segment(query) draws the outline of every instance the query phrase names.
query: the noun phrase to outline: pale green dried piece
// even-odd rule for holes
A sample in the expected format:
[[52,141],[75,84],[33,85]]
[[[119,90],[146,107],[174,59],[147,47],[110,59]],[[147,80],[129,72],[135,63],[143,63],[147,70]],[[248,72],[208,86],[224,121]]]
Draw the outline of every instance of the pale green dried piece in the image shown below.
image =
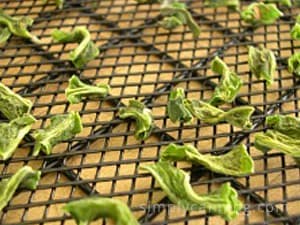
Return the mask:
[[[36,36],[32,34],[28,31],[28,27],[32,26],[32,25],[34,21],[29,17],[14,17],[10,16],[0,9],[0,24],[5,27],[0,30],[2,31],[1,32],[1,44],[4,40],[4,42],[8,39],[11,34],[13,34],[20,37],[31,40],[34,43],[40,44],[41,42]],[[5,29],[5,28],[6,27],[9,30]]]
[[31,101],[26,99],[15,93],[10,89],[6,86],[4,84],[0,83],[0,111],[4,116],[10,120],[12,120],[22,116],[23,115],[29,113],[32,107],[32,103]]
[[255,136],[255,140],[254,144],[256,148],[264,152],[268,152],[272,149],[275,149],[281,152],[294,158],[297,163],[299,163],[300,157],[300,119],[291,116],[277,115],[267,116],[266,125],[270,128],[264,133],[257,133]]
[[267,25],[273,24],[279,17],[283,16],[283,13],[277,8],[275,4],[266,4],[262,2],[257,3],[257,2],[251,4],[245,9],[241,12],[241,17],[243,21],[254,26]]
[[77,68],[82,68],[90,61],[96,58],[99,54],[99,50],[91,39],[91,37],[89,31],[84,27],[76,27],[73,31],[69,32],[67,32],[59,30],[54,30],[52,33],[52,37],[56,42],[61,43],[79,43],[79,44],[74,50],[70,52],[69,57],[72,62],[75,66]]
[[101,218],[111,218],[115,222],[114,225],[139,225],[138,221],[137,221],[132,213],[126,204],[125,204],[119,200],[109,198],[99,197],[89,197],[91,198],[86,198],[79,200],[70,202],[63,207],[63,210],[70,214],[75,220],[78,225],[88,225],[92,222]]
[[229,183],[226,183],[216,190],[208,194],[199,195],[195,193],[190,183],[190,176],[184,171],[173,166],[169,162],[161,161],[154,164],[141,166],[140,168],[147,171],[151,173],[170,200],[172,202],[182,208],[188,210],[199,210],[203,209],[210,213],[221,216],[225,220],[229,221],[237,217],[244,204],[239,201],[237,191],[231,187]]
[[267,85],[271,85],[273,82],[274,78],[273,78],[275,74],[277,65],[276,60],[274,53],[270,50],[263,47],[264,46],[259,46],[258,48],[252,47],[254,46],[249,46],[248,57],[248,61],[251,72],[255,75],[257,79],[262,80],[266,80],[267,84]]
[[25,166],[20,169],[11,177],[7,179],[2,179],[0,183],[0,211],[4,210],[3,209],[8,203],[10,201],[17,190],[23,188],[33,190],[35,190],[37,186],[40,179],[41,172],[33,170],[30,166]]
[[36,121],[34,117],[28,114],[24,114],[24,115],[11,121],[8,123],[0,123],[0,159],[2,160],[6,160],[11,157],[12,153],[13,154],[17,147],[24,137],[30,130],[34,122]]
[[7,40],[11,37],[11,33],[8,28],[9,27],[0,27],[0,44],[6,43]]
[[250,119],[250,118],[254,111],[254,107],[250,106],[241,106],[233,108],[227,111],[226,112],[208,103],[204,102],[200,100],[185,100],[185,106],[193,115],[193,116],[206,123],[211,124],[216,124],[222,122],[227,122],[232,125],[239,128],[246,129],[251,129],[252,127],[252,123]]
[[69,84],[66,90],[65,89],[65,94],[68,100],[71,104],[75,104],[81,102],[83,98],[92,98],[99,97],[101,98],[107,96],[110,90],[110,86],[106,84],[102,84],[100,83],[95,86],[84,83],[76,76],[74,74],[69,80]]
[[245,146],[241,144],[235,147],[227,153],[222,155],[217,155],[201,154],[194,146],[190,145],[183,145],[169,144],[159,157],[163,161],[187,161],[192,163],[196,165],[201,165],[214,172],[222,174],[237,176],[241,176],[248,175],[254,172],[254,163],[251,157],[248,153]]
[[193,35],[196,39],[200,34],[200,28],[193,18],[191,14],[188,10],[185,3],[177,2],[179,1],[164,0],[162,4],[161,5],[161,10],[160,8],[161,13],[164,17],[162,21],[158,22],[163,28],[168,29],[170,30],[182,25],[187,25],[193,34]]
[[152,131],[154,125],[153,122],[152,113],[150,109],[146,108],[144,104],[136,100],[131,100],[130,99],[128,107],[121,107],[119,110],[119,116],[121,119],[125,119],[129,118],[134,119],[136,123],[135,136],[137,140],[144,140],[149,137]]
[[294,73],[295,75],[300,76],[300,53],[294,53],[293,55],[289,57],[288,62],[288,70],[290,73]]
[[296,19],[296,22],[291,31],[291,35],[292,39],[296,40],[300,40],[300,15],[298,15]]
[[232,72],[227,66],[219,57],[215,57],[211,64],[211,68],[213,72],[217,73],[222,75],[221,80],[218,86],[216,87],[212,97],[209,102],[211,104],[217,106],[226,103],[232,103],[235,99],[243,83],[236,73]]
[[80,116],[78,112],[71,112],[67,114],[56,115],[50,118],[50,125],[43,129],[36,130],[33,135],[36,141],[34,147],[33,156],[37,156],[39,153],[41,151],[48,155],[51,153],[52,149],[56,144],[60,142],[65,141],[73,137],[77,134],[81,132],[83,128],[82,125]]
[[179,121],[180,122],[190,122],[193,120],[193,116],[192,114],[186,106],[185,102],[186,100],[184,90],[183,88],[179,88],[171,90],[168,103],[167,104],[167,113],[171,121],[175,123],[175,122]]

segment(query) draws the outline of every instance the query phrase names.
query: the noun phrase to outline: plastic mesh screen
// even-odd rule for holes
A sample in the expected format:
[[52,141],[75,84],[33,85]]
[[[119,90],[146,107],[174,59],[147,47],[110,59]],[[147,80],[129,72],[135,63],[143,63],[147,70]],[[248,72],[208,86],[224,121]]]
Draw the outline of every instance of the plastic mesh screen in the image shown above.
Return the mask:
[[[51,155],[47,156],[32,157],[29,152],[34,143],[29,140],[22,144],[10,160],[0,163],[0,178],[8,177],[24,165],[29,165],[42,171],[42,179],[36,191],[22,191],[16,195],[0,215],[0,224],[12,225],[16,224],[75,224],[71,218],[63,214],[61,207],[70,200],[96,194],[120,199],[128,204],[142,224],[191,224],[212,224],[300,224],[300,172],[291,158],[274,151],[264,155],[253,147],[253,134],[264,129],[263,124],[265,116],[276,112],[298,116],[300,100],[300,82],[287,71],[286,59],[293,53],[300,50],[300,42],[291,40],[290,32],[300,8],[283,9],[285,16],[272,25],[264,26],[254,30],[243,26],[238,13],[229,11],[225,8],[212,9],[203,6],[201,1],[187,1],[195,19],[202,29],[200,37],[194,40],[190,32],[185,26],[170,32],[160,28],[156,23],[161,19],[158,4],[148,5],[137,5],[134,0],[73,0],[67,1],[63,10],[57,10],[55,4],[50,1],[46,5],[40,0],[1,0],[0,5],[7,13],[18,16],[27,15],[35,19],[32,32],[40,37],[45,44],[37,46],[14,36],[0,49],[0,81],[34,103],[32,113],[39,121],[34,128],[39,128],[47,125],[51,116],[73,110],[80,112],[84,127],[84,131],[71,140],[56,146]],[[233,222],[227,223],[218,217],[206,214],[205,211],[190,212],[168,207],[169,201],[151,176],[138,170],[139,165],[156,161],[162,148],[172,142],[193,144],[204,153],[222,153],[238,143],[245,143],[255,162],[255,172],[248,177],[236,178],[215,174],[201,167],[191,167],[183,162],[177,165],[191,172],[193,188],[199,193],[207,193],[229,180],[238,191],[246,207]],[[173,124],[166,116],[165,110],[170,90],[175,87],[184,87],[188,97],[206,99],[210,98],[220,76],[210,71],[210,62],[215,55],[219,56],[242,77],[244,84],[240,93],[233,105],[253,105],[256,109],[254,117],[255,127],[246,133],[227,124],[207,125],[196,120],[191,124]],[[88,27],[93,39],[101,51],[99,57],[92,61],[80,72],[68,61],[68,52],[75,46],[52,43],[51,32],[56,28],[70,30],[79,25]],[[117,114],[118,108],[133,98],[141,100],[153,111],[156,126],[152,135],[145,141],[139,142],[134,139],[134,122],[119,120]],[[262,81],[258,81],[249,71],[247,60],[247,47],[251,44],[262,44],[277,53],[278,67],[274,83],[269,87]],[[92,83],[100,82],[109,84],[112,88],[111,95],[100,101],[91,100],[75,105],[69,105],[65,97],[64,92],[71,74],[75,74]],[[250,3],[244,1],[243,5]]]

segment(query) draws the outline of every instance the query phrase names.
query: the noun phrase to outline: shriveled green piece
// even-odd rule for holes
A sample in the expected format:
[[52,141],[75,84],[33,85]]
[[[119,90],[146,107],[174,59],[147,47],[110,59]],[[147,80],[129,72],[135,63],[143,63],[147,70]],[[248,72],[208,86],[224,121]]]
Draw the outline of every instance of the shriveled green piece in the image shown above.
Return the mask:
[[25,166],[20,169],[11,177],[7,179],[2,179],[0,183],[0,211],[4,210],[3,209],[8,203],[11,200],[17,189],[25,188],[26,189],[35,190],[37,186],[40,179],[41,172],[33,170],[30,166]]
[[300,53],[294,53],[293,55],[289,57],[288,62],[288,70],[290,73],[294,73],[295,75],[300,76]]
[[281,151],[281,152],[294,158],[298,162],[300,158],[300,119],[294,117],[282,115],[273,115],[267,117],[266,121],[266,125],[270,128],[264,133],[259,133],[255,135],[255,141],[254,143],[256,148],[264,152],[274,149]]
[[32,103],[31,101],[26,99],[15,93],[10,89],[6,86],[4,84],[0,83],[0,110],[3,115],[10,120],[20,117],[24,114],[29,113],[32,107]]
[[5,160],[11,157],[12,153],[13,154],[17,147],[24,137],[30,130],[34,122],[36,121],[34,117],[28,114],[24,114],[24,115],[11,121],[8,123],[0,123],[0,158],[1,160]]
[[300,15],[298,15],[296,19],[296,22],[291,31],[291,35],[292,39],[296,40],[300,40]]
[[211,64],[211,68],[214,72],[222,75],[222,77],[219,85],[216,87],[212,97],[209,102],[211,104],[216,106],[219,105],[226,103],[230,103],[234,101],[243,83],[241,79],[241,78],[238,77],[236,73],[232,72],[227,66],[219,57],[215,57]]
[[41,151],[48,155],[50,154],[52,149],[56,144],[60,142],[65,141],[73,137],[82,131],[82,125],[80,116],[78,112],[71,112],[67,114],[57,115],[50,118],[50,125],[43,129],[39,129],[34,132],[33,136],[36,142],[34,147],[33,156],[37,156],[39,153]]
[[178,121],[183,122],[190,122],[193,120],[193,116],[189,110],[186,106],[185,102],[187,101],[185,97],[184,89],[182,88],[179,88],[171,90],[168,103],[167,104],[167,112],[170,119],[174,123]]
[[32,25],[34,21],[29,17],[24,17],[26,16],[20,17],[14,17],[10,16],[0,9],[0,24],[5,27],[0,30],[1,34],[0,33],[1,38],[0,43],[4,42],[9,38],[11,34],[13,34],[20,37],[31,40],[34,43],[40,44],[41,42],[36,36],[32,34],[28,31],[28,27],[32,26]]
[[247,175],[254,172],[254,163],[251,157],[248,153],[246,149],[245,145],[241,144],[235,147],[229,152],[225,154],[216,156],[215,155],[201,154],[194,146],[190,145],[183,145],[169,144],[159,157],[163,161],[188,161],[192,163],[197,165],[201,165],[214,172],[229,175],[238,176],[242,176]]
[[256,148],[264,152],[267,152],[273,149],[279,150],[280,151],[285,154],[289,155],[293,157],[300,157],[300,140],[295,139],[288,136],[275,130],[268,130],[264,133],[257,133],[255,136],[255,143],[254,143]]
[[271,4],[262,3],[264,2],[258,2],[260,3],[255,2],[255,3],[250,4],[246,9],[241,12],[241,17],[243,21],[254,26],[266,25],[273,24],[279,17],[283,16],[283,13],[277,8],[275,4],[269,3]]
[[79,26],[81,27],[76,27],[73,31],[69,32],[67,32],[59,30],[54,30],[52,33],[52,37],[56,42],[61,43],[79,43],[79,44],[74,50],[70,52],[69,57],[72,62],[76,68],[83,68],[87,63],[95,58],[99,55],[99,50],[91,39],[91,37],[89,32],[85,27]]
[[[55,2],[58,8],[61,9],[63,8],[64,0],[55,0]],[[44,2],[45,3],[49,1],[50,0],[43,0]]]
[[98,219],[103,218],[109,218],[113,219],[116,225],[139,225],[138,221],[137,221],[132,213],[126,204],[119,200],[109,198],[97,197],[86,198],[81,200],[73,201],[67,204],[63,208],[63,210],[71,215],[75,220],[78,225],[88,225],[92,222]]
[[110,86],[106,84],[102,84],[100,83],[95,86],[86,84],[81,81],[77,76],[73,75],[69,80],[69,84],[66,90],[65,89],[65,94],[68,100],[71,104],[75,104],[81,102],[83,98],[103,97],[107,96],[110,90]]
[[270,3],[277,3],[283,6],[291,7],[292,5],[291,0],[265,0],[265,2]]
[[238,0],[205,0],[204,3],[205,6],[216,8],[221,7],[229,7],[227,8],[232,9],[238,11],[240,7],[240,1]]
[[300,158],[300,140],[298,139],[292,138],[287,135],[286,135],[275,130],[268,130],[264,133],[258,133],[255,135],[255,139],[254,146],[259,150],[264,151],[262,152],[267,152],[273,149],[277,150],[281,152],[294,158],[298,165],[300,166],[299,162]]
[[242,208],[243,204],[239,201],[237,191],[231,187],[229,183],[223,184],[220,188],[215,191],[205,195],[199,195],[194,192],[190,183],[190,176],[184,171],[173,166],[168,162],[159,161],[158,163],[150,165],[145,165],[140,167],[141,169],[146,170],[151,173],[164,191],[170,200],[175,204],[184,209],[189,210],[196,210],[205,209],[207,212],[215,214],[220,216],[226,220],[229,221],[237,217],[239,212]]
[[300,139],[300,119],[292,116],[286,115],[282,115],[277,114],[273,115],[267,116],[265,123],[268,127],[287,135],[292,138],[299,139]]
[[274,53],[270,50],[261,46],[257,48],[253,47],[254,46],[249,46],[248,57],[248,61],[251,72],[255,75],[257,79],[262,80],[266,80],[267,84],[267,85],[271,85],[273,82],[273,77],[274,77],[277,65],[276,60]]
[[144,140],[149,137],[153,128],[153,122],[152,113],[150,109],[146,108],[144,104],[136,100],[130,100],[128,106],[126,107],[121,107],[119,110],[119,116],[122,120],[123,119],[131,118],[135,120],[136,124],[135,134],[135,138],[138,140]]
[[6,43],[7,40],[11,37],[11,33],[8,28],[9,27],[0,27],[0,44]]
[[183,3],[176,1],[168,0],[164,0],[162,4],[160,9],[161,13],[164,17],[162,21],[158,23],[162,26],[162,27],[169,30],[174,29],[179,26],[186,25],[187,25],[193,34],[193,35],[196,39],[200,34],[200,28],[193,18],[191,14],[188,10],[185,3]]
[[222,122],[227,122],[232,125],[236,127],[244,129],[248,129],[252,128],[252,123],[250,119],[250,118],[254,111],[254,107],[250,106],[242,106],[233,108],[227,111],[226,112],[208,103],[204,102],[200,100],[186,100],[185,103],[186,108],[193,114],[193,116],[206,123],[211,124],[216,124]]

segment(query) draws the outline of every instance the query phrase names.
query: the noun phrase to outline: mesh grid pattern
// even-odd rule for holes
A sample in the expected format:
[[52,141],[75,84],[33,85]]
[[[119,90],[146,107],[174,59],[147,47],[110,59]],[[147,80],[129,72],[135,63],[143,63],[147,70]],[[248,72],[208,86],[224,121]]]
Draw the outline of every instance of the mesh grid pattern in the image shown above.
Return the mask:
[[[142,224],[212,224],[300,224],[300,172],[291,158],[274,151],[264,155],[253,147],[253,134],[264,130],[263,123],[266,116],[273,113],[288,114],[298,116],[299,108],[299,81],[287,71],[286,59],[300,48],[299,42],[291,40],[289,33],[294,23],[294,19],[299,12],[299,8],[283,9],[285,16],[272,25],[261,27],[255,30],[243,25],[237,12],[230,12],[225,8],[212,9],[203,6],[201,1],[186,1],[202,31],[200,37],[195,41],[186,26],[170,32],[159,27],[157,23],[161,18],[159,14],[159,5],[137,5],[134,0],[67,0],[63,10],[57,10],[53,2],[45,4],[39,0],[1,0],[0,5],[8,14],[19,16],[28,15],[36,20],[31,31],[40,37],[45,44],[37,46],[14,36],[0,49],[0,81],[34,103],[32,113],[39,120],[34,129],[46,126],[51,116],[73,110],[80,112],[84,127],[84,131],[72,139],[56,146],[51,155],[34,157],[29,155],[34,143],[28,136],[12,158],[5,162],[0,162],[0,177],[5,179],[24,165],[29,165],[42,171],[42,179],[36,191],[20,191],[0,215],[0,223],[8,225],[19,224],[75,224],[71,218],[63,214],[61,207],[70,200],[96,194],[119,199],[127,203]],[[138,170],[139,165],[155,162],[162,148],[172,142],[193,144],[204,153],[222,154],[238,143],[245,143],[255,163],[255,172],[248,177],[236,178],[215,174],[203,168],[181,163],[177,164],[191,173],[193,188],[199,193],[207,193],[215,189],[223,182],[228,181],[236,188],[247,207],[234,222],[227,223],[218,217],[207,214],[203,211],[189,212],[167,207],[170,202],[151,176]],[[170,90],[175,87],[183,87],[188,97],[206,99],[210,98],[220,76],[210,71],[210,62],[217,54],[233,69],[240,75],[244,82],[241,92],[234,103],[224,108],[239,105],[253,105],[256,110],[253,118],[255,125],[253,129],[246,133],[227,124],[208,125],[196,120],[191,124],[173,124],[164,114]],[[52,43],[51,32],[56,28],[70,30],[79,25],[87,27],[101,53],[82,70],[77,70],[68,60],[68,53],[75,45]],[[133,98],[141,100],[154,112],[155,130],[148,139],[142,142],[136,141],[134,137],[134,123],[120,120],[117,115],[118,108]],[[257,45],[261,44],[273,50],[277,55],[278,67],[274,84],[267,87],[264,81],[258,81],[249,71],[247,63],[247,48],[249,44]],[[72,74],[77,74],[83,81],[108,83],[112,87],[111,95],[100,101],[90,100],[74,105],[69,105],[63,93]],[[161,204],[153,210],[153,204]]]

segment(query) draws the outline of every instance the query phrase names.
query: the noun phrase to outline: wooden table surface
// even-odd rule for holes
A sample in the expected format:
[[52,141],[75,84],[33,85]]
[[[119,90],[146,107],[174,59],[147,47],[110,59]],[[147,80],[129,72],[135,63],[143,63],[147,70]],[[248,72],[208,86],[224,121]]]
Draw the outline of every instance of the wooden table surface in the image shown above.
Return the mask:
[[[81,113],[84,129],[76,138],[56,146],[50,156],[31,157],[30,153],[33,143],[23,143],[10,160],[0,163],[1,176],[10,175],[26,164],[37,169],[41,167],[43,176],[37,191],[23,191],[15,196],[1,215],[0,224],[76,224],[68,217],[64,216],[61,208],[68,200],[88,196],[77,184],[89,185],[92,190],[103,196],[121,199],[133,208],[135,216],[140,218],[144,213],[140,206],[157,203],[166,196],[158,187],[153,189],[154,180],[150,175],[138,170],[139,165],[151,163],[157,159],[159,152],[170,142],[162,140],[162,131],[180,141],[193,144],[202,152],[208,153],[213,150],[222,150],[227,143],[238,135],[241,131],[226,124],[210,126],[196,120],[189,124],[173,124],[165,115],[165,106],[168,99],[169,89],[163,89],[155,95],[155,91],[170,84],[174,87],[183,87],[187,92],[188,98],[208,99],[213,91],[213,87],[203,84],[203,79],[218,82],[219,76],[210,70],[210,61],[217,50],[224,50],[223,58],[226,63],[242,77],[244,84],[238,98],[250,103],[266,114],[272,105],[280,106],[273,112],[295,115],[298,110],[298,89],[292,87],[298,81],[288,72],[285,63],[279,64],[274,83],[267,87],[264,82],[256,80],[249,72],[247,61],[247,46],[253,42],[264,45],[276,52],[278,58],[285,59],[300,49],[299,42],[291,40],[289,32],[293,24],[288,20],[283,19],[273,25],[246,32],[236,12],[228,13],[227,8],[211,9],[203,7],[201,1],[192,1],[191,8],[204,17],[196,17],[202,29],[200,37],[195,41],[187,28],[181,27],[171,33],[161,28],[153,21],[144,26],[145,19],[156,19],[159,14],[159,5],[138,5],[132,0],[81,1],[82,6],[72,5],[75,1],[69,1],[64,10],[57,10],[53,3],[44,4],[39,0],[0,0],[0,7],[13,16],[27,15],[36,20],[31,30],[45,43],[39,47],[15,36],[0,48],[0,73],[2,82],[34,103],[32,113],[38,120],[33,129],[46,126],[49,122],[49,116],[77,110]],[[265,221],[269,224],[286,224],[274,221],[273,217],[263,210],[262,205],[250,201],[249,193],[254,193],[266,199],[266,204],[272,203],[292,217],[300,215],[300,173],[293,160],[273,150],[267,157],[252,146],[254,134],[262,129],[259,125],[250,135],[243,140],[255,162],[255,172],[252,176],[235,179],[246,187],[239,192],[242,200],[248,206],[252,207],[246,215],[243,211],[231,224],[261,224]],[[68,54],[76,45],[71,44],[65,45],[52,43],[50,35],[54,29],[59,28],[68,31],[79,25],[88,27],[96,44],[101,50],[101,54],[81,71],[76,70],[68,61]],[[156,126],[161,129],[141,143],[133,137],[134,123],[120,121],[116,116],[118,108],[113,101],[120,101],[126,105],[131,98],[143,99],[151,96],[152,100],[148,106],[152,109]],[[68,105],[64,92],[68,84],[68,78],[75,73],[95,84],[99,82],[112,85],[111,96],[100,101],[93,100],[74,105]],[[173,209],[169,211],[164,210],[155,217],[151,224],[162,224],[166,220],[170,224],[205,224],[217,225],[226,223],[216,215],[204,220],[204,211],[186,213],[185,210]],[[207,172],[200,179],[192,180],[193,187],[199,193],[207,193],[220,185],[220,181],[231,181],[230,176],[219,180],[217,175]],[[290,89],[296,89],[295,93],[283,102],[278,98]],[[65,171],[73,171],[77,180],[73,181],[66,177]],[[95,131],[104,126],[109,126],[106,133],[99,134]],[[74,152],[73,146],[79,143],[85,143],[84,147]],[[285,11],[295,17],[300,10],[295,9]],[[125,34],[132,28],[142,28],[129,36]],[[52,160],[60,160],[62,164],[51,167]],[[179,167],[190,168],[190,164],[178,163]],[[244,37],[251,42],[239,42],[241,37]],[[263,117],[256,115],[255,120]],[[233,32],[228,34],[228,27]]]

